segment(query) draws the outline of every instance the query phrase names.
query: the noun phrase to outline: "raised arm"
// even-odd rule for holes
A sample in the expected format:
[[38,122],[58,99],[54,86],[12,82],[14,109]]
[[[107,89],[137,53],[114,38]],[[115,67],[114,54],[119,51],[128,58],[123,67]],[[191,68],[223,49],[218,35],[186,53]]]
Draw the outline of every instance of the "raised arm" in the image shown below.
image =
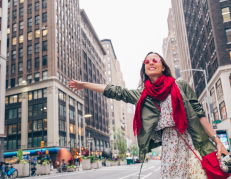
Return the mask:
[[117,100],[121,100],[127,103],[129,103],[136,104],[140,97],[141,93],[141,91],[139,90],[129,90],[125,88],[119,87],[121,86],[107,85],[107,86],[105,85],[92,83],[77,81],[72,79],[72,81],[67,83],[70,87],[75,89],[74,91],[78,90],[85,89],[85,88],[96,92],[103,93],[104,96],[108,98],[116,99]]
[[81,90],[81,89],[85,89],[85,88],[90,90],[93,91],[101,93],[104,93],[104,91],[106,87],[106,85],[100,84],[91,83],[87,82],[83,82],[71,79],[73,80],[70,82],[68,82],[69,87],[71,88],[75,88],[74,91]]

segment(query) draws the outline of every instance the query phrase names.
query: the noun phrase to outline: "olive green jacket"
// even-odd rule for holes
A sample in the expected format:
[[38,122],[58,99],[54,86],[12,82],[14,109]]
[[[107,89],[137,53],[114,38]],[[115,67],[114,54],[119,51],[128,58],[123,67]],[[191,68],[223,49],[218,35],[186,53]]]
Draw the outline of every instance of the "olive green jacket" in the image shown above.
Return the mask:
[[[199,119],[200,117],[205,117],[205,113],[199,102],[195,93],[188,83],[182,80],[176,80],[176,83],[181,93],[182,99],[186,113],[189,126],[187,130],[191,135],[194,145],[201,155],[204,156],[213,152],[217,149],[216,148],[213,143],[209,140],[209,136],[205,131]],[[139,148],[139,158],[142,163],[145,158],[146,153],[151,151],[151,149],[161,146],[163,142],[156,143],[150,138],[158,122],[160,113],[159,109],[156,106],[151,97],[147,96],[147,97],[142,108],[142,127],[137,137]],[[104,91],[103,95],[109,98],[118,100],[122,100],[127,103],[130,103],[136,105],[140,98],[142,93],[143,89],[131,90],[117,86],[111,85],[107,85]],[[160,106],[160,102],[156,100],[155,101],[159,107]]]

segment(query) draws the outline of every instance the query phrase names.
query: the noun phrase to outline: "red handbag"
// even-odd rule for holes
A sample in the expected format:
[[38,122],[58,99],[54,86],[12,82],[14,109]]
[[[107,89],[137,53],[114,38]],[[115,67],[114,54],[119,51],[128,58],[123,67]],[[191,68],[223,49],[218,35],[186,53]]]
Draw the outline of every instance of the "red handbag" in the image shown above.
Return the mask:
[[189,145],[183,138],[178,130],[174,127],[173,127],[181,137],[191,150],[196,156],[200,161],[202,165],[202,167],[205,171],[207,175],[208,179],[227,179],[231,174],[225,172],[221,170],[220,165],[219,167],[219,162],[216,155],[217,152],[215,151],[201,158],[203,159],[201,160]]

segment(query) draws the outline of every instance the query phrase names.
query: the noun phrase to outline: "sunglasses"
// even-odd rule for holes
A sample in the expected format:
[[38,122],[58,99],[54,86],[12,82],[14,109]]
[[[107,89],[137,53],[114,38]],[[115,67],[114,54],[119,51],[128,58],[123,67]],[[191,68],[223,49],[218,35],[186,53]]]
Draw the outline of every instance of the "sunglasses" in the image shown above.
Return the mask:
[[145,64],[150,64],[152,60],[153,64],[154,63],[158,63],[161,59],[159,57],[155,57],[153,60],[146,59],[142,62]]

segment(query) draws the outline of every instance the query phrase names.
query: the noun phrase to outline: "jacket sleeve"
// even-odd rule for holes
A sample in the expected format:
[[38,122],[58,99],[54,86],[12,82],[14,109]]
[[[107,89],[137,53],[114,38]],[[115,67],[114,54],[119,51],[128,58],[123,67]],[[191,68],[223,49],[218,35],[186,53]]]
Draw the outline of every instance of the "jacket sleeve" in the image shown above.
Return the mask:
[[205,117],[206,117],[205,112],[201,105],[198,101],[198,99],[195,92],[194,91],[188,83],[182,80],[183,84],[184,83],[183,87],[184,85],[184,92],[190,103],[196,113],[198,117],[198,118]]
[[137,89],[138,90],[129,90],[125,88],[123,88],[120,86],[116,86],[108,84],[105,89],[103,94],[105,97],[115,99],[119,101],[120,100],[121,100],[127,103],[136,104],[138,101],[141,95],[141,91]]

